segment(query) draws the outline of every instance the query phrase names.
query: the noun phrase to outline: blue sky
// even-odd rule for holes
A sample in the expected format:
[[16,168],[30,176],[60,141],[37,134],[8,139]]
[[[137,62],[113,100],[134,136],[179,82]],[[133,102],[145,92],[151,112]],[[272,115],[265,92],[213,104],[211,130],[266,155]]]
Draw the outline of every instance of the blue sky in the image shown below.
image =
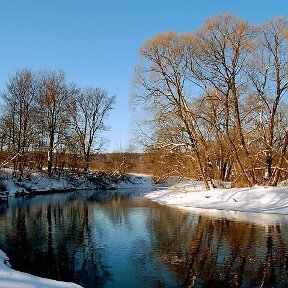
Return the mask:
[[9,0],[0,0],[0,89],[4,87],[10,75],[22,68],[30,68],[34,70],[49,69],[61,70],[65,71],[69,82],[73,82],[82,87],[89,86],[101,87],[117,97],[116,105],[109,118],[110,132],[105,133],[110,143],[107,147],[107,151],[126,150],[132,137],[131,132],[133,120],[129,105],[129,97],[134,66],[138,63],[138,49],[143,42],[155,35],[170,30],[177,32],[183,32],[194,31],[201,27],[206,18],[229,12],[250,22],[256,24],[266,21],[276,16],[288,16],[288,7],[287,0],[189,0],[148,0],[142,1],[130,0]]

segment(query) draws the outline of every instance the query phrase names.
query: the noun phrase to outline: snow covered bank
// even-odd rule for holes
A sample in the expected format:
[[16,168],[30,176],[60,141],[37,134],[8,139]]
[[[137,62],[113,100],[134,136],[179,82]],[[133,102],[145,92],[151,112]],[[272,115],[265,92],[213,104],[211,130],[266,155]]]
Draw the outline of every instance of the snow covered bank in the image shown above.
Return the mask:
[[8,258],[4,252],[0,250],[0,287],[3,288],[60,288],[77,288],[83,287],[76,284],[57,281],[34,276],[26,273],[16,271],[9,267]]
[[285,217],[277,215],[254,215],[254,219],[258,218],[260,222],[271,221],[284,221],[288,223],[288,187],[264,187],[242,188],[220,189],[213,189],[209,191],[205,190],[202,184],[198,182],[187,182],[183,183],[177,184],[167,189],[152,192],[146,195],[146,197],[152,200],[157,201],[163,204],[171,205],[183,209],[193,210],[202,213],[208,214],[212,216],[218,216],[238,218],[250,218],[251,214],[247,214],[233,212],[233,213],[226,211],[251,212],[287,215]]
[[43,194],[57,192],[64,192],[73,190],[88,189],[112,189],[133,188],[138,187],[142,188],[153,187],[154,184],[152,176],[139,174],[115,175],[111,175],[100,172],[76,173],[71,173],[67,172],[59,177],[55,175],[50,178],[46,173],[40,172],[32,172],[27,175],[21,180],[12,177],[12,170],[6,169],[1,171],[1,181],[3,185],[9,193],[10,196],[17,194]]

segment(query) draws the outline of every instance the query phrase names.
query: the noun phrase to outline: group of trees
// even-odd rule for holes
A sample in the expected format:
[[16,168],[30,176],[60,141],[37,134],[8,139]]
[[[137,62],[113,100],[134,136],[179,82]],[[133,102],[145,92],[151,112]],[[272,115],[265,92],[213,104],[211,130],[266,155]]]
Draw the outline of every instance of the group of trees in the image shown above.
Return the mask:
[[[189,175],[203,180],[207,188],[228,181],[232,181],[240,185],[251,185],[260,184],[277,185],[280,179],[287,176],[288,166],[286,155],[288,140],[287,94],[288,88],[288,21],[284,18],[275,18],[268,22],[257,26],[250,24],[228,13],[209,20],[196,32],[181,34],[170,32],[158,35],[147,41],[140,47],[141,64],[137,66],[135,78],[135,98],[143,104],[146,110],[147,146],[145,159],[154,173]],[[2,93],[2,111],[0,125],[0,151],[6,160],[1,165],[12,162],[15,171],[20,171],[20,178],[26,166],[41,168],[46,165],[50,176],[54,167],[66,163],[56,163],[59,155],[67,155],[86,171],[89,167],[90,156],[97,146],[95,139],[106,129],[105,121],[116,99],[100,88],[80,88],[73,84],[68,84],[62,71],[43,71],[33,72],[27,68],[12,75]]]
[[4,91],[2,91],[2,111],[0,125],[0,151],[5,154],[6,161],[2,165],[6,164],[10,161],[21,177],[25,168],[30,165],[35,168],[47,167],[50,176],[55,165],[55,154],[64,154],[75,155],[79,166],[87,170],[89,166],[90,155],[101,143],[96,143],[96,139],[100,140],[101,132],[106,129],[105,122],[106,118],[113,107],[115,100],[115,96],[109,96],[105,90],[98,88],[80,88],[73,84],[68,84],[62,71],[46,71],[32,72],[29,68],[15,73],[9,80]]
[[[251,185],[260,184],[277,185],[282,176],[288,175],[286,153],[288,143],[287,108],[288,73],[288,21],[284,18],[276,18],[259,26],[252,25],[228,13],[206,21],[200,29],[193,33],[179,34],[171,32],[158,35],[147,41],[141,46],[140,53],[142,60],[136,71],[136,83],[135,96],[149,112],[149,118],[145,122],[151,128],[148,139],[147,151],[160,155],[159,159],[169,159],[164,164],[180,171],[189,165],[194,168],[194,176],[200,177],[208,189],[214,180],[214,184],[232,180],[240,185]],[[179,159],[184,159],[181,167]],[[168,162],[174,157],[177,161]]]

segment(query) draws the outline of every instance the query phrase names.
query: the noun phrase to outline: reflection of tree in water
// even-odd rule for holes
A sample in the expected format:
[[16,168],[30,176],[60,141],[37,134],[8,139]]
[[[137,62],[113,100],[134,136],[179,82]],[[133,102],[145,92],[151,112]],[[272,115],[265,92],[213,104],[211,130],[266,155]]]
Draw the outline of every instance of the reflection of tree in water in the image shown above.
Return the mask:
[[178,212],[170,208],[161,206],[157,209],[152,209],[147,226],[154,231],[156,238],[154,252],[158,254],[161,260],[169,266],[176,274],[183,287],[286,287],[288,282],[287,268],[288,260],[288,253],[287,248],[288,235],[281,231],[281,225],[266,226],[260,226],[250,223],[237,222],[224,219],[214,219],[207,217]]
[[[89,221],[89,214],[90,210],[87,202],[74,201],[65,203],[65,205],[57,203],[40,205],[32,207],[28,206],[24,208],[20,205],[12,210],[12,215],[7,215],[5,221],[0,221],[1,231],[5,231],[0,238],[1,247],[9,256],[13,268],[23,270],[21,267],[25,267],[25,272],[32,273],[39,276],[76,282],[86,287],[95,287],[96,282],[98,287],[102,287],[104,282],[109,278],[109,274],[105,267],[100,250],[95,248],[95,240],[93,237]],[[38,239],[35,241],[31,244],[32,239]],[[6,239],[1,239],[5,235]]]
[[[136,236],[130,238],[133,242],[128,252],[129,264],[129,278],[147,287],[174,287],[178,283],[180,287],[287,287],[288,247],[288,238],[287,225],[261,226],[249,223],[236,222],[225,219],[214,219],[182,212],[147,200],[128,199],[123,201],[122,196],[113,197],[108,193],[108,201],[93,193],[89,194],[88,201],[80,195],[71,193],[68,199],[49,201],[36,197],[27,203],[15,202],[14,208],[3,206],[7,211],[0,214],[0,247],[8,254],[15,269],[23,270],[41,276],[75,282],[87,287],[102,287],[111,277],[107,270],[108,254],[111,250],[99,249],[105,236],[113,232],[113,227],[124,227],[123,231],[127,232],[127,238],[136,231]],[[112,227],[108,232],[101,227],[101,222],[95,222],[95,217]],[[142,234],[134,227],[139,224],[141,232],[143,223],[147,223]],[[39,202],[33,204],[34,200]]]

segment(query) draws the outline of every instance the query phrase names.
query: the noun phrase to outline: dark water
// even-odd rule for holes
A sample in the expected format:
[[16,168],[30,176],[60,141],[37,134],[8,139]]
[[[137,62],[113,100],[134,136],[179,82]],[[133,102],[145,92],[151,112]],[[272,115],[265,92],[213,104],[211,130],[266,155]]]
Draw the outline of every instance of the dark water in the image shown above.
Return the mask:
[[7,253],[13,268],[44,277],[74,282],[86,287],[288,287],[288,224],[257,225],[252,222],[244,222],[206,217],[163,206],[141,197],[132,197],[134,191],[109,191],[82,191],[70,193],[39,196],[28,199],[10,199],[8,204],[0,203],[0,249]]

